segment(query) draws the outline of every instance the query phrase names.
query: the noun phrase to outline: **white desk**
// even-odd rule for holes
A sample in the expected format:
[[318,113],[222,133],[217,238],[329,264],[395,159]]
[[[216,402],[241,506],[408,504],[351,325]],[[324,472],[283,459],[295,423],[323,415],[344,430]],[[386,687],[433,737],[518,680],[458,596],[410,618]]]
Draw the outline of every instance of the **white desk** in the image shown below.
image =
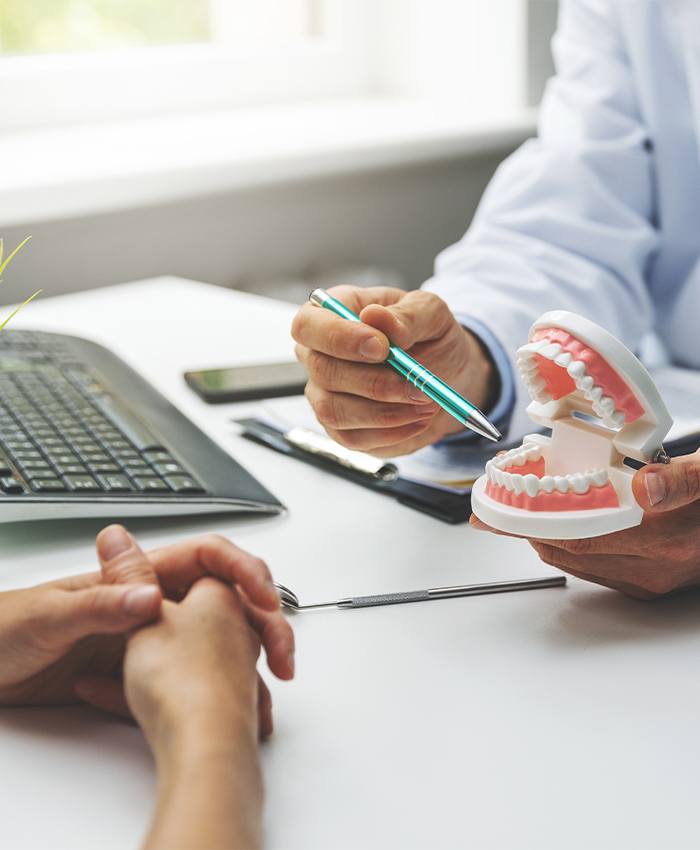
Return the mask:
[[[264,748],[267,845],[272,848],[635,848],[684,848],[698,845],[697,780],[700,751],[700,594],[645,605],[571,579],[568,588],[358,611],[308,613],[294,618],[298,647],[298,678],[291,684],[272,682],[277,734]],[[291,351],[288,329],[293,307],[230,291],[167,278],[36,302],[19,317],[16,324],[81,333],[111,346],[224,445],[290,508],[284,518],[130,522],[147,547],[215,529],[267,559],[276,576],[307,600],[549,572],[524,544],[445,525],[384,498],[241,439],[227,418],[252,406],[209,408],[191,394],[180,379],[184,368],[276,358]],[[9,848],[125,848],[138,846],[153,802],[153,768],[139,731],[82,709],[0,712],[0,845]],[[94,568],[92,545],[98,522],[1,526],[0,590]]]

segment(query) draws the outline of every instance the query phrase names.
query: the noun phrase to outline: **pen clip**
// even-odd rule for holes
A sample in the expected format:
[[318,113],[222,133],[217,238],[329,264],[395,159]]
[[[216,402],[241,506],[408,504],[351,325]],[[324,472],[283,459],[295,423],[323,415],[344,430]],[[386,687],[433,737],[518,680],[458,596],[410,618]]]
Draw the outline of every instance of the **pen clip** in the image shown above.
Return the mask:
[[295,427],[284,434],[285,440],[292,445],[311,454],[331,460],[346,468],[368,475],[375,479],[385,481],[394,481],[398,476],[398,470],[395,465],[361,452],[347,449],[326,436],[302,427]]

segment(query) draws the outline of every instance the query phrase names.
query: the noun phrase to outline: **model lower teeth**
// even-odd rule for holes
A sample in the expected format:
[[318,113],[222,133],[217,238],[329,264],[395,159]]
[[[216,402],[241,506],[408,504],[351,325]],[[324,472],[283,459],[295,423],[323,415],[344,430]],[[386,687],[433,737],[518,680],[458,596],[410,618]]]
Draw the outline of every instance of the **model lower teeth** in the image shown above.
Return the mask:
[[490,482],[495,485],[504,487],[508,490],[517,494],[525,493],[534,499],[539,493],[552,493],[556,491],[563,494],[569,492],[582,495],[588,492],[591,487],[604,487],[608,482],[608,469],[590,470],[563,475],[538,475],[532,472],[517,473],[509,470],[515,467],[524,467],[528,464],[534,464],[543,459],[542,448],[526,444],[489,461],[486,465],[486,473]]

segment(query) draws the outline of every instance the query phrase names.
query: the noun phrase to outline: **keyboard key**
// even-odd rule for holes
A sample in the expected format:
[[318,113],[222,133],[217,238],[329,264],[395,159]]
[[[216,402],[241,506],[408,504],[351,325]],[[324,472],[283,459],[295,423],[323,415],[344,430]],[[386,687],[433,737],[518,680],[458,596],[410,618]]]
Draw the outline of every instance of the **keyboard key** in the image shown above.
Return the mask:
[[111,475],[99,475],[98,480],[102,486],[103,489],[108,492],[133,492],[134,489],[129,480],[125,475],[117,474]]
[[159,462],[174,462],[175,460],[170,453],[161,448],[157,450],[146,450],[142,452],[144,458],[152,463]]
[[20,452],[13,452],[12,456],[15,461],[22,464],[36,462],[36,461],[43,462],[43,456],[39,452],[33,451],[22,451]]
[[57,453],[51,452],[48,456],[53,464],[57,466],[75,464],[79,464],[79,458],[74,454],[69,452]]
[[12,454],[23,451],[31,451],[35,449],[34,443],[24,439],[17,440],[9,439],[5,441],[5,445],[9,452]]
[[59,479],[54,477],[50,478],[30,479],[30,485],[32,490],[36,492],[65,492],[66,488],[62,481]]
[[111,453],[123,463],[128,463],[132,461],[139,461],[140,457],[132,448],[127,450],[122,450],[114,451]]
[[88,473],[87,467],[79,463],[74,464],[56,464],[55,469],[60,475],[77,474],[83,474]]
[[31,477],[36,473],[51,469],[51,468],[42,458],[35,460],[18,461],[18,465],[21,471]]
[[182,474],[184,471],[180,465],[174,462],[170,462],[166,463],[153,463],[153,470],[161,476],[176,475]]
[[40,469],[22,470],[26,477],[32,480],[37,479],[57,478],[57,474],[55,470],[47,465],[46,469]]
[[96,480],[90,475],[64,475],[64,480],[69,489],[74,492],[100,492],[102,489]]
[[9,477],[0,478],[0,490],[9,495],[20,494],[25,492],[24,485],[16,479]]
[[138,460],[130,460],[125,462],[123,466],[124,472],[133,477],[140,476],[148,476],[151,470],[149,466],[144,461]]
[[134,482],[138,489],[143,492],[170,492],[170,489],[166,483],[159,478],[149,477],[134,477]]
[[122,468],[111,462],[105,463],[101,462],[99,463],[92,463],[88,464],[90,472],[95,474],[116,473],[120,473]]
[[165,478],[165,480],[169,487],[176,493],[204,493],[204,491],[200,485],[192,478],[188,476],[169,476]]
[[54,449],[57,450],[65,450],[67,446],[66,442],[62,438],[55,436],[57,437],[50,437],[40,440],[41,449],[45,451]]
[[107,454],[101,451],[87,451],[79,450],[79,454],[82,461],[87,464],[98,463],[108,463],[112,460]]

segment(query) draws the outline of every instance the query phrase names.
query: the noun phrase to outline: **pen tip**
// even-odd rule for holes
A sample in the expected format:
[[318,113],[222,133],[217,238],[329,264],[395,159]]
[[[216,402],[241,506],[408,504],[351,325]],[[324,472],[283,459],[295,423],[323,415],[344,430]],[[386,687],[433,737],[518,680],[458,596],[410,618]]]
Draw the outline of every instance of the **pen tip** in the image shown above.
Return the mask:
[[487,418],[482,412],[475,409],[472,413],[468,425],[472,430],[493,442],[498,442],[502,440],[503,436],[500,432]]

